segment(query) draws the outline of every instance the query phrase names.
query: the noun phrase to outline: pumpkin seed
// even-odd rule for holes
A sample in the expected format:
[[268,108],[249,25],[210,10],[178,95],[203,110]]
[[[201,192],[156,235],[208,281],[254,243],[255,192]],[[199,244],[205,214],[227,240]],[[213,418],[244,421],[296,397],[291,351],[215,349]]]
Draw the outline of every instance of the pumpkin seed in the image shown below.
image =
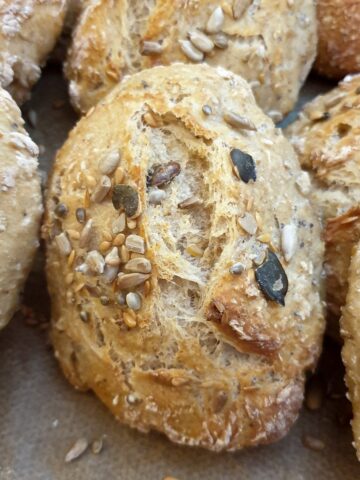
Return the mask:
[[250,120],[242,116],[241,116],[234,112],[229,111],[224,113],[223,117],[226,122],[233,127],[243,129],[245,130],[256,131],[257,129],[254,123]]
[[77,221],[81,224],[85,223],[86,219],[86,210],[83,208],[77,208],[75,214]]
[[133,258],[126,263],[125,268],[127,270],[132,272],[143,273],[150,273],[152,269],[151,263],[148,259],[144,258]]
[[140,295],[136,293],[132,292],[131,292],[126,295],[126,302],[128,307],[133,310],[136,311],[141,309],[142,303]]
[[139,204],[139,198],[137,190],[129,185],[122,184],[118,184],[114,186],[112,197],[114,208],[118,210],[122,208],[125,210],[126,215],[130,217],[134,215],[137,211]]
[[249,183],[250,180],[256,181],[257,176],[255,164],[254,160],[252,156],[240,150],[241,149],[233,148],[230,153],[231,159],[235,168],[235,172],[239,178],[246,183]]
[[194,62],[201,62],[204,58],[204,53],[197,49],[190,41],[186,40],[180,40],[179,43],[182,51],[186,57],[190,60]]
[[63,218],[67,216],[68,212],[68,207],[63,203],[58,203],[55,208],[54,211],[54,212],[58,217],[62,217]]
[[64,231],[62,233],[56,236],[55,237],[55,241],[60,252],[63,256],[67,256],[71,254],[72,248],[71,244],[67,235]]
[[207,33],[218,33],[221,29],[223,25],[225,19],[223,10],[222,10],[221,6],[217,6],[214,10],[210,16],[206,25],[206,29]]
[[181,168],[180,164],[176,162],[170,162],[166,164],[154,166],[153,170],[149,174],[147,180],[148,185],[155,186],[162,186],[167,184],[171,182],[176,176],[180,174]]
[[96,203],[98,203],[102,202],[110,190],[111,188],[111,181],[109,177],[105,175],[103,175],[91,196],[91,200]]
[[255,270],[255,278],[263,294],[270,300],[274,301],[280,305],[285,306],[285,299],[288,289],[288,278],[276,254],[269,250],[268,253],[267,258],[264,263]]
[[140,51],[141,55],[146,56],[152,55],[155,54],[159,54],[163,52],[163,47],[159,42],[147,41],[143,41],[141,47]]
[[195,47],[202,52],[207,53],[211,52],[214,48],[214,44],[212,40],[205,34],[197,30],[193,30],[188,33],[190,40]]
[[149,274],[131,273],[127,274],[125,274],[118,277],[117,284],[120,290],[121,289],[130,289],[138,286],[145,282],[150,276]]
[[132,234],[127,237],[125,241],[125,245],[130,252],[134,252],[142,254],[146,253],[145,252],[145,243],[143,238],[137,235]]
[[119,151],[115,150],[108,154],[102,159],[100,161],[98,166],[100,171],[103,175],[109,175],[113,173],[115,171],[119,164],[121,159],[121,154]]

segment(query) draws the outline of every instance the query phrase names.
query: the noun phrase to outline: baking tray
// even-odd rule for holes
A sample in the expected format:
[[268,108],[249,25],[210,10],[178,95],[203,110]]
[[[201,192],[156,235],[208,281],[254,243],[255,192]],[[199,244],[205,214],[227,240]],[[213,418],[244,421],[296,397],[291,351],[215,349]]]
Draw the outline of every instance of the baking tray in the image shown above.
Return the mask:
[[[4,331],[0,332],[0,480],[162,480],[168,475],[180,480],[353,480],[360,478],[360,467],[351,444],[352,438],[349,425],[350,407],[344,396],[339,347],[327,340],[325,359],[320,373],[329,392],[320,410],[314,413],[303,409],[297,422],[285,439],[273,445],[245,450],[237,453],[214,454],[201,449],[178,446],[170,443],[164,436],[156,433],[145,435],[118,423],[93,394],[76,392],[65,380],[53,356],[47,337],[47,327],[49,319],[49,304],[43,272],[43,253],[40,249],[24,295],[23,308]],[[29,119],[28,130],[41,149],[40,166],[44,180],[50,168],[56,151],[62,144],[77,119],[68,102],[66,87],[59,68],[50,67],[46,69],[29,102],[23,108],[24,116]],[[65,455],[75,441],[83,436],[90,442],[104,437],[102,452],[96,455],[90,449],[73,463],[64,463]],[[284,123],[293,120],[299,107],[317,94],[329,89],[332,85],[313,77],[307,83],[302,92],[297,108]],[[325,447],[319,451],[304,447],[303,440],[307,434],[322,441]]]

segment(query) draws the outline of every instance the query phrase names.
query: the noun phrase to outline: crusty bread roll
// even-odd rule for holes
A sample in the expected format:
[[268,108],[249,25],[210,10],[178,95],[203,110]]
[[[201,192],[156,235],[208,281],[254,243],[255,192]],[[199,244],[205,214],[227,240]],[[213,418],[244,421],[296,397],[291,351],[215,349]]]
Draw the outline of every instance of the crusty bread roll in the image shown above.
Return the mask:
[[299,192],[296,179],[302,176],[292,147],[257,106],[246,81],[222,69],[216,70],[208,66],[175,64],[169,67],[156,67],[126,79],[76,125],[57,157],[48,190],[44,236],[47,243],[47,274],[52,303],[52,336],[56,355],[68,379],[79,389],[92,389],[120,420],[143,431],[157,429],[176,442],[221,450],[271,442],[285,435],[296,418],[302,402],[305,371],[313,368],[319,355],[324,324],[319,293],[319,281],[323,251],[319,224],[308,199]]
[[0,329],[10,320],[18,305],[19,292],[28,274],[35,251],[38,245],[38,231],[42,207],[39,177],[37,173],[37,163],[38,148],[30,139],[23,126],[20,110],[7,92],[0,88],[0,253]]
[[0,85],[8,90],[19,104],[25,101],[33,84],[37,81],[40,75],[40,68],[44,63],[48,55],[54,46],[57,38],[61,31],[65,13],[66,0],[3,0],[0,5]]
[[65,71],[70,83],[70,94],[74,107],[81,112],[86,112],[102,98],[125,75],[151,66],[182,61],[193,63],[204,61],[214,66],[219,65],[241,75],[251,83],[259,105],[277,121],[294,107],[300,88],[310,69],[316,53],[316,11],[312,0],[264,0],[260,2],[249,0],[145,0],[99,0],[87,3],[75,32]]
[[317,58],[315,64],[315,69],[321,74],[333,79],[340,79],[346,75],[352,73],[360,72],[360,0],[317,0],[317,9],[319,38]]
[[349,398],[352,404],[353,414],[352,426],[354,438],[354,446],[356,450],[358,459],[360,460],[360,317],[359,313],[360,309],[360,243],[354,247],[349,270],[348,279],[349,287],[346,300],[346,304],[343,310],[341,320],[341,334],[344,341],[342,352],[342,358],[345,365],[346,373],[345,379],[349,392]]
[[[302,167],[309,172],[313,185],[311,189],[311,198],[320,211],[321,216],[328,222],[326,230],[326,256],[327,286],[326,291],[328,306],[335,318],[339,318],[341,307],[345,304],[348,271],[352,248],[360,239],[360,82],[360,75],[347,77],[332,91],[315,99],[305,107],[298,120],[287,129],[287,133],[298,154]],[[310,190],[310,177],[306,185]]]

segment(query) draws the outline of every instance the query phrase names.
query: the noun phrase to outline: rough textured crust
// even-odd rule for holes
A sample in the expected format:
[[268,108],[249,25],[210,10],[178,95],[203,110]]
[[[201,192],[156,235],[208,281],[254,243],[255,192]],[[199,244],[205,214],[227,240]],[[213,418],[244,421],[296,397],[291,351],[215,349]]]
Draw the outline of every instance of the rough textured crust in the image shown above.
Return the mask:
[[349,270],[348,281],[349,288],[346,299],[346,304],[343,310],[340,322],[341,326],[341,334],[344,341],[344,345],[342,351],[342,356],[346,371],[345,380],[348,388],[350,400],[352,404],[353,414],[352,426],[354,438],[354,446],[356,450],[358,459],[360,460],[360,315],[359,317],[360,304],[360,243],[354,247]]
[[319,36],[318,53],[315,65],[317,72],[330,78],[340,79],[346,75],[352,73],[360,72],[360,32],[359,28],[360,20],[360,0],[318,0],[317,5],[318,27]]
[[[93,390],[120,420],[143,431],[158,429],[175,442],[202,446],[216,451],[272,442],[284,436],[295,420],[302,402],[305,371],[313,368],[320,352],[324,325],[319,286],[323,247],[320,237],[320,226],[308,199],[298,191],[295,180],[301,172],[292,147],[257,106],[247,82],[229,72],[204,66],[176,64],[170,67],[157,67],[126,79],[79,122],[58,154],[47,194],[46,214],[43,235],[47,243],[47,275],[52,304],[52,337],[56,355],[67,377],[77,388]],[[111,272],[107,266],[103,275],[103,254],[112,265],[118,254],[116,249],[124,240],[118,228],[122,214],[115,210],[112,201],[118,202],[118,188],[138,194],[140,205],[135,222],[128,218],[125,233],[127,246],[131,234],[142,236],[146,245],[145,255],[134,255],[152,268],[149,279],[136,289],[142,299],[142,308],[136,312],[124,306],[119,286],[124,280],[122,273],[109,285],[106,280]],[[270,257],[279,259],[277,274],[271,283],[275,294],[282,292],[286,281],[281,272],[286,271],[289,287],[284,306],[268,299],[260,290],[254,274],[255,263],[267,262]],[[235,147],[251,155],[256,167],[256,181],[245,182],[234,174],[230,154]],[[223,113],[239,111],[250,130],[233,128],[223,120]],[[158,189],[146,186],[165,176],[173,180]],[[243,274],[234,275],[228,270],[240,261],[243,265]],[[255,171],[247,158],[249,170],[239,168],[244,179]],[[202,113],[203,104],[212,107],[212,116]],[[149,203],[161,191],[162,204]],[[119,247],[123,272],[126,250]],[[183,202],[192,197],[192,207],[184,208]],[[100,172],[114,170],[106,180]],[[135,204],[126,201],[128,209]]]
[[302,167],[309,172],[313,180],[312,199],[319,207],[324,218],[335,217],[342,214],[351,207],[360,203],[360,75],[346,77],[338,86],[330,92],[317,98],[306,105],[298,120],[289,127],[286,132],[299,156]]
[[37,163],[38,148],[31,140],[24,129],[20,111],[8,93],[0,88],[0,253],[0,329],[10,320],[18,304],[19,292],[28,274],[33,256],[38,245],[38,231],[42,207],[40,187],[40,182],[37,172]]
[[40,75],[40,69],[54,45],[61,31],[65,13],[66,0],[3,0],[0,5],[0,85],[8,90],[19,104],[25,101],[33,84],[37,81]]
[[[296,102],[299,90],[311,67],[316,53],[316,13],[313,0],[233,0],[132,0],[97,0],[88,4],[82,14],[74,35],[65,71],[70,83],[70,94],[74,107],[83,113],[99,101],[124,75],[155,65],[192,61],[182,51],[179,40],[186,40],[189,30],[205,28],[209,17],[216,7],[222,6],[224,14],[224,22],[221,28],[228,38],[228,48],[215,48],[205,55],[205,61],[214,66],[218,65],[229,69],[242,76],[250,82],[259,105],[277,121],[281,120],[282,115],[290,111]],[[143,57],[140,52],[142,41],[161,42],[163,52]],[[237,14],[234,20],[233,9]]]

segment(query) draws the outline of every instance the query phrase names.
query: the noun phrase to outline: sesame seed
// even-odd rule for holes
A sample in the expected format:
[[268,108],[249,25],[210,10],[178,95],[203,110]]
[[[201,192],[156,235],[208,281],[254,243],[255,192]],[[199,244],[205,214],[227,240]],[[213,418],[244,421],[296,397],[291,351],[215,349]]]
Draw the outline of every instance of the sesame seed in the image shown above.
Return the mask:
[[185,56],[190,60],[194,62],[200,62],[203,60],[204,56],[203,52],[202,52],[195,47],[190,41],[186,40],[179,40],[180,47]]
[[289,224],[284,226],[281,233],[281,245],[285,260],[289,262],[295,253],[297,248],[297,226],[293,224]]
[[110,190],[111,188],[111,181],[109,177],[105,175],[103,175],[100,180],[91,196],[91,200],[96,203],[98,203],[102,202]]
[[84,438],[79,438],[73,445],[69,451],[67,453],[65,457],[65,462],[68,463],[73,461],[80,457],[80,456],[84,454],[88,447],[88,441]]
[[212,114],[212,110],[211,106],[210,106],[206,104],[207,105],[203,105],[202,110],[204,114],[208,116]]
[[204,33],[197,30],[193,30],[188,33],[191,43],[200,51],[206,53],[208,53],[212,51],[214,47],[214,44],[212,40],[205,34]]
[[100,171],[103,175],[109,175],[111,174],[115,171],[119,164],[121,159],[121,154],[118,150],[114,150],[108,154],[102,159],[100,161],[98,167]]
[[254,123],[250,120],[234,112],[228,111],[224,113],[223,117],[226,122],[233,127],[242,129],[247,130],[256,131],[257,129]]

